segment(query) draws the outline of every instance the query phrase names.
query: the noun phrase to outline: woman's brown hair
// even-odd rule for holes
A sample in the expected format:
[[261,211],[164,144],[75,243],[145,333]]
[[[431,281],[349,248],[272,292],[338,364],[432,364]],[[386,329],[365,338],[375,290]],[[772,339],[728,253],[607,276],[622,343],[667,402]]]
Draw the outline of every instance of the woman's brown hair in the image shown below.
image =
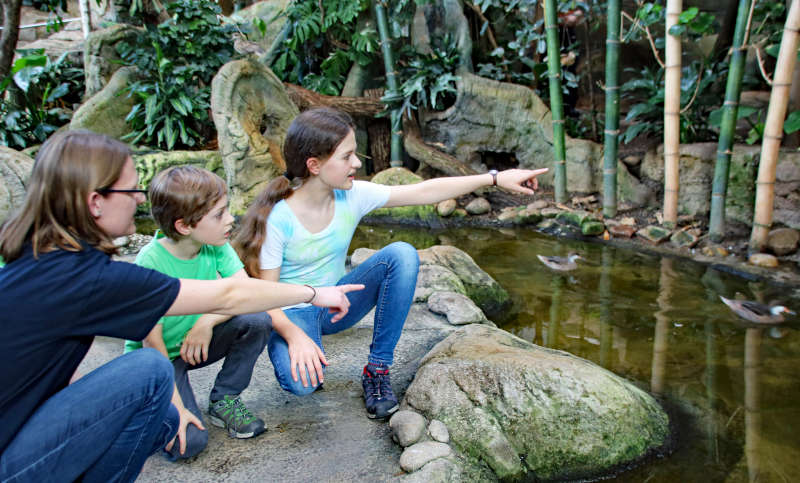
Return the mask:
[[247,272],[251,277],[259,277],[260,273],[259,257],[262,245],[266,240],[266,227],[269,214],[276,203],[291,196],[293,192],[290,182],[295,179],[306,180],[310,175],[306,163],[309,158],[317,158],[323,161],[327,160],[341,142],[355,127],[352,119],[348,114],[331,108],[324,107],[305,110],[293,120],[287,132],[282,151],[287,167],[286,173],[274,179],[259,193],[242,218],[232,243],[244,265]]
[[83,250],[82,242],[88,244],[108,254],[116,254],[116,249],[110,236],[99,227],[89,211],[88,202],[89,194],[102,188],[110,187],[117,181],[130,154],[129,146],[107,136],[83,130],[59,132],[47,140],[38,151],[23,204],[0,228],[0,254],[7,263],[19,258],[26,243],[31,243],[34,256],[58,249],[77,251]]

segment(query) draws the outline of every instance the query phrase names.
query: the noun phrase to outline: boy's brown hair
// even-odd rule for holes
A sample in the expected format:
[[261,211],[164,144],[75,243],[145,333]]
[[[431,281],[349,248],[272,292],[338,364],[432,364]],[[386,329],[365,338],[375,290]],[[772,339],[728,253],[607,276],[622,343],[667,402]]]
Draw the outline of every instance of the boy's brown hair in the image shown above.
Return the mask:
[[151,204],[151,212],[155,220],[164,234],[171,239],[178,240],[184,236],[175,229],[175,221],[182,219],[186,225],[194,227],[214,206],[221,199],[227,195],[227,187],[224,181],[217,175],[207,170],[190,165],[173,167],[158,173],[150,183],[149,192]]

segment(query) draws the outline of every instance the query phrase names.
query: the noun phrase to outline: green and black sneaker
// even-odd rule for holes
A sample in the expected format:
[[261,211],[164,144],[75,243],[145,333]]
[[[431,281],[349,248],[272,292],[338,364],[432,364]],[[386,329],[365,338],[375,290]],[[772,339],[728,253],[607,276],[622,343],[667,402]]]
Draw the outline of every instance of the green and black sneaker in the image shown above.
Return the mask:
[[265,431],[265,426],[264,421],[256,417],[244,406],[239,396],[232,396],[226,395],[222,400],[210,403],[209,408],[209,414],[211,422],[218,427],[226,428],[230,437],[235,438],[243,439],[255,437]]

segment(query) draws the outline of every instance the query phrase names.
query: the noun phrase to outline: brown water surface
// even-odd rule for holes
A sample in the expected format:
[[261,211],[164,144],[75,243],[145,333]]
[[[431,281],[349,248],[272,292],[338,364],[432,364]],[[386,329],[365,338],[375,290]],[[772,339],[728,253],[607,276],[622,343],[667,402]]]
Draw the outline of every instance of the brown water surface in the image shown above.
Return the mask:
[[[492,229],[458,229],[439,231],[391,227],[360,226],[350,249],[361,247],[379,248],[392,241],[406,240],[419,249],[438,244],[451,244],[463,250],[510,292],[515,305],[507,320],[498,323],[502,328],[535,344],[564,350],[594,362],[626,378],[661,398],[673,421],[675,445],[673,453],[616,475],[615,482],[685,482],[794,481],[800,474],[800,320],[794,316],[779,328],[746,327],[719,299],[719,294],[732,299],[738,292],[748,299],[780,303],[798,311],[800,300],[789,296],[792,290],[744,279],[689,260],[649,255],[598,244],[558,239],[528,230]],[[565,256],[573,250],[585,258],[578,269],[564,274],[551,271],[538,261],[535,254]]]

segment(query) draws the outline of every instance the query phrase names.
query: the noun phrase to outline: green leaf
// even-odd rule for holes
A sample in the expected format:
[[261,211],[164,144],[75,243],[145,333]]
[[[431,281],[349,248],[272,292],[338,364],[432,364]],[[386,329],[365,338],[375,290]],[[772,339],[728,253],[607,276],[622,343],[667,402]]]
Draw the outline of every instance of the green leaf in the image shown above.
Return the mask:
[[145,102],[145,125],[152,125],[155,117],[158,113],[156,108],[158,100],[155,95],[150,95]]
[[185,116],[188,114],[184,106],[180,101],[179,99],[174,98],[170,98],[170,103],[175,110],[182,115]]
[[711,112],[709,116],[708,121],[710,125],[716,127],[720,127],[721,125],[724,109],[725,108],[721,107],[716,109]]
[[800,110],[791,112],[784,123],[784,131],[786,134],[790,134],[800,130]]
[[644,113],[651,111],[654,107],[646,103],[641,103],[633,106],[631,108],[628,112],[625,119],[627,121],[629,121]]
[[679,14],[678,22],[685,24],[688,23],[694,19],[698,15],[699,11],[698,7],[690,7]]
[[25,66],[16,73],[14,74],[13,78],[15,83],[22,91],[27,93],[31,84],[35,82],[39,75],[44,71],[44,67],[40,66]]
[[671,26],[669,30],[669,34],[673,36],[679,37],[680,36],[686,31],[686,26],[681,24],[676,24],[672,26]]
[[766,53],[771,56],[777,58],[779,54],[780,46],[779,44],[771,44],[766,47],[765,50]]
[[648,126],[648,123],[638,123],[640,124],[635,124],[628,127],[623,137],[623,143],[627,144],[629,142],[635,138],[639,134],[645,130]]
[[751,106],[739,106],[737,113],[737,120],[740,120],[746,118],[755,113],[760,111],[761,109]]
[[47,97],[44,102],[46,103],[50,103],[57,99],[58,99],[66,95],[69,91],[69,85],[66,83],[62,83],[55,88]]

